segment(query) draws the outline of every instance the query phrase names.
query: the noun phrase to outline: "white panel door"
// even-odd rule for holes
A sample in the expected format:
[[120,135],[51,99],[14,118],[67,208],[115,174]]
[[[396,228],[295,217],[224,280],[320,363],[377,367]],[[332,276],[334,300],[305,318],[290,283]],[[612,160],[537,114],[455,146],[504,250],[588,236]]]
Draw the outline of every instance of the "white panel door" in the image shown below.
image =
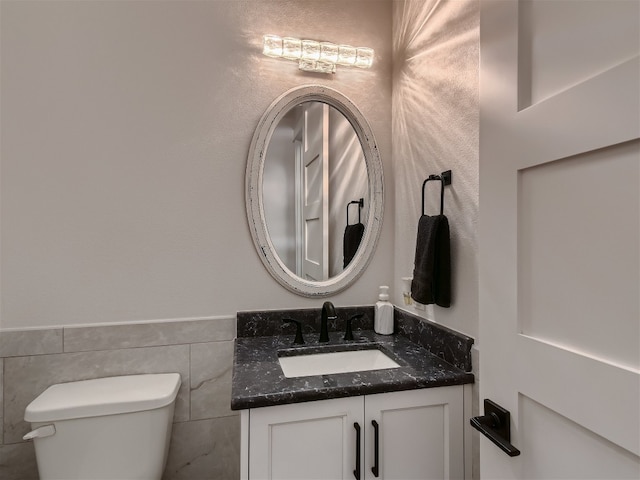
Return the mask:
[[[362,396],[260,408],[250,410],[249,445],[248,454],[249,460],[248,479],[255,480],[345,480],[354,478],[356,463],[357,433],[353,423],[363,426],[364,404]],[[361,430],[360,445],[361,450],[364,441]]]
[[480,289],[480,394],[511,411],[512,442],[522,453],[512,459],[481,436],[481,478],[572,478],[640,478],[640,3],[636,0],[481,0],[479,285]]
[[[464,478],[464,443],[463,386],[445,387],[369,395],[365,397],[365,425],[366,429],[364,478],[371,480],[427,480],[460,479]],[[375,455],[375,439],[378,435],[378,456]],[[373,420],[377,425],[373,426]]]
[[329,247],[328,216],[329,202],[328,125],[329,109],[328,105],[318,102],[305,103],[304,118],[302,167],[303,203],[303,232],[302,255],[303,259],[302,272],[302,277],[308,280],[321,281],[328,279],[329,261],[328,257]]

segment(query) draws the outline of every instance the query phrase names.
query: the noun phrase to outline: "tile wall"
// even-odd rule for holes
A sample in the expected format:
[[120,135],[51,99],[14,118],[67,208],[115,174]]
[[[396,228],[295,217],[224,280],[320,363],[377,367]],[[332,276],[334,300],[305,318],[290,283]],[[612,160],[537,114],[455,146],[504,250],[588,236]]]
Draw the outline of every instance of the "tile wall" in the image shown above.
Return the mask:
[[31,429],[23,420],[25,407],[51,384],[118,375],[175,372],[181,373],[182,384],[177,397],[171,445],[164,480],[231,480],[239,478],[240,427],[238,413],[230,410],[230,401],[233,349],[236,327],[236,317],[136,324],[9,331],[0,332],[0,448],[0,477],[4,480],[37,480],[37,467],[32,443],[22,441],[22,436]]

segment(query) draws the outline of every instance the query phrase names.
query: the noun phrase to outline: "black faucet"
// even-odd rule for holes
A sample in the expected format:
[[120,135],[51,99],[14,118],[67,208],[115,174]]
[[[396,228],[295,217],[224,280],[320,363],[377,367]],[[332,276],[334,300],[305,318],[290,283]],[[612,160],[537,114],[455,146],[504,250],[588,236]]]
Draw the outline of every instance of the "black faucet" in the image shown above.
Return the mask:
[[334,320],[337,318],[334,305],[328,301],[323,304],[321,314],[321,330],[320,335],[319,342],[329,342],[327,323],[329,319]]
[[296,332],[294,342],[294,344],[304,344],[304,340],[302,334],[301,326],[301,322],[299,321],[288,318],[284,318],[281,320],[285,323],[292,323],[296,325]]
[[352,341],[354,340],[352,328],[352,321],[361,318],[365,314],[356,314],[347,319],[346,324],[345,335],[343,339],[346,341]]

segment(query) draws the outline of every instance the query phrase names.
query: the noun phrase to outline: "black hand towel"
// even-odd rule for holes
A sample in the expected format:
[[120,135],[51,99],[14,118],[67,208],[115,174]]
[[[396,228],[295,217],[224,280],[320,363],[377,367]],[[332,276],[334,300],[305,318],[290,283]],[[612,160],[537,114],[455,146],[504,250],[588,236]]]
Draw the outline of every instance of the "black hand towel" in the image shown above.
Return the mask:
[[411,291],[411,295],[414,300],[422,304],[436,304],[442,307],[449,307],[451,294],[450,277],[451,279],[449,225],[446,216],[442,215],[433,216],[423,215],[420,219],[418,225],[414,270]]
[[364,231],[364,225],[361,223],[357,223],[352,225],[347,225],[345,229],[343,243],[343,268],[347,267],[355,255],[361,242]]

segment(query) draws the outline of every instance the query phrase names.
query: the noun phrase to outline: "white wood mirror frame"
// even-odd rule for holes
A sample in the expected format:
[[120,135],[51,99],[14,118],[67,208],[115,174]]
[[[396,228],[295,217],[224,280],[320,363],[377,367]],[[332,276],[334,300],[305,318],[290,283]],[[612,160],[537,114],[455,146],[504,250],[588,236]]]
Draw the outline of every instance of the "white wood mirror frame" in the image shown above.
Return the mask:
[[[247,163],[245,183],[246,210],[251,234],[259,257],[269,272],[282,286],[299,295],[310,297],[320,297],[334,294],[345,289],[361,276],[373,256],[381,230],[384,208],[382,163],[372,129],[360,111],[349,99],[339,92],[328,87],[316,85],[308,85],[291,89],[276,99],[261,117],[252,139]],[[324,281],[310,281],[298,276],[287,268],[278,256],[269,235],[265,219],[263,196],[263,183],[264,163],[268,146],[275,128],[290,109],[302,103],[312,101],[323,102],[333,107],[343,114],[351,124],[360,142],[364,155],[368,177],[369,208],[367,217],[364,221],[365,229],[361,243],[353,259],[341,273]]]

